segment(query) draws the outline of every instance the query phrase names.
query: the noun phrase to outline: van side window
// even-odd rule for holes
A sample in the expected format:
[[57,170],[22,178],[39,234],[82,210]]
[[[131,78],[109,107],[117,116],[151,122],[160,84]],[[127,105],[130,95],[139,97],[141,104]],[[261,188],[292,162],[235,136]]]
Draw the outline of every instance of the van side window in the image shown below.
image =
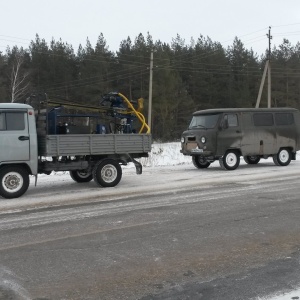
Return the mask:
[[257,126],[270,126],[274,125],[273,117],[272,113],[254,113],[253,116],[254,125]]
[[7,113],[2,112],[1,114],[0,112],[0,130],[14,131],[15,130],[23,130],[25,129],[25,125],[24,112],[5,112]]
[[276,125],[290,125],[294,124],[294,118],[292,113],[275,113],[275,121]]
[[238,126],[238,122],[237,115],[235,114],[228,114],[224,116],[224,120],[227,120],[228,122],[228,127],[234,127]]

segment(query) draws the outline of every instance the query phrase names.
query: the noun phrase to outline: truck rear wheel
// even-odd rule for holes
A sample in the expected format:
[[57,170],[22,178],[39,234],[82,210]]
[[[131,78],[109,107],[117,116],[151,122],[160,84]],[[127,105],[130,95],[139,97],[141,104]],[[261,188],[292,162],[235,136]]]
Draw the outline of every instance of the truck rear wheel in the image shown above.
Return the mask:
[[93,175],[91,173],[83,171],[76,170],[74,171],[69,171],[70,175],[71,178],[76,182],[81,183],[85,182],[89,182],[93,179]]
[[280,166],[286,166],[290,164],[291,160],[291,153],[288,149],[282,148],[284,149],[280,149],[278,153],[274,155],[273,156],[273,160],[275,164],[275,165]]
[[197,156],[192,156],[192,161],[194,166],[199,169],[204,168],[208,168],[210,166],[210,162],[208,162],[206,158],[204,156],[200,155],[195,155]]
[[95,166],[93,170],[93,176],[94,180],[99,186],[106,187],[113,187],[117,185],[120,181],[122,176],[122,169],[117,161],[113,159],[105,159],[100,161],[95,165]]
[[27,190],[29,186],[29,175],[26,169],[20,166],[6,166],[0,169],[0,196],[9,199],[13,198],[17,198],[23,195]]

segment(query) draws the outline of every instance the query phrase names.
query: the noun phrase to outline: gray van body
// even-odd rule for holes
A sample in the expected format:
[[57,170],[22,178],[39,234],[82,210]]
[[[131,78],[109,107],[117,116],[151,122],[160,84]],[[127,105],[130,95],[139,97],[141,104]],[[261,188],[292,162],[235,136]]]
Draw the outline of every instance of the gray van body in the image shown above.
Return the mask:
[[184,155],[188,155],[192,156],[194,165],[198,168],[207,168],[212,161],[219,160],[221,167],[230,170],[237,168],[239,164],[240,156],[243,156],[246,162],[251,164],[255,164],[262,158],[272,157],[276,165],[288,165],[290,161],[296,159],[296,151],[300,149],[300,115],[298,110],[293,108],[228,108],[224,109],[211,109],[198,111],[193,113],[193,117],[188,130],[183,132],[181,139],[181,151]]

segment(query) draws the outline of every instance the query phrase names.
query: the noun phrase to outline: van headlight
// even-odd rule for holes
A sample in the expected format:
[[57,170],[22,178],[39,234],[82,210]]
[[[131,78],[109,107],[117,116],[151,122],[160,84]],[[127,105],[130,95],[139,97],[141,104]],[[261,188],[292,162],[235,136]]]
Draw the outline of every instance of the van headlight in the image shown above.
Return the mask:
[[184,143],[185,141],[184,137],[181,137],[181,143]]
[[204,145],[206,143],[206,139],[203,135],[203,137],[201,137],[201,141]]

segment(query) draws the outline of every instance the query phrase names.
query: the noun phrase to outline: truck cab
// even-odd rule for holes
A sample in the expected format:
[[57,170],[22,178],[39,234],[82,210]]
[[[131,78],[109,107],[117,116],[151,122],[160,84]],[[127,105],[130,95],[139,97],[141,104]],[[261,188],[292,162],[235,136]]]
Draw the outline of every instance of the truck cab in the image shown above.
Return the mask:
[[[0,178],[1,182],[0,189],[0,195],[5,196],[10,195],[14,191],[16,196],[23,194],[27,190],[29,183],[29,174],[36,175],[38,170],[37,149],[37,140],[34,111],[30,105],[15,103],[2,103],[0,106]],[[22,185],[17,184],[21,181],[25,183]]]

